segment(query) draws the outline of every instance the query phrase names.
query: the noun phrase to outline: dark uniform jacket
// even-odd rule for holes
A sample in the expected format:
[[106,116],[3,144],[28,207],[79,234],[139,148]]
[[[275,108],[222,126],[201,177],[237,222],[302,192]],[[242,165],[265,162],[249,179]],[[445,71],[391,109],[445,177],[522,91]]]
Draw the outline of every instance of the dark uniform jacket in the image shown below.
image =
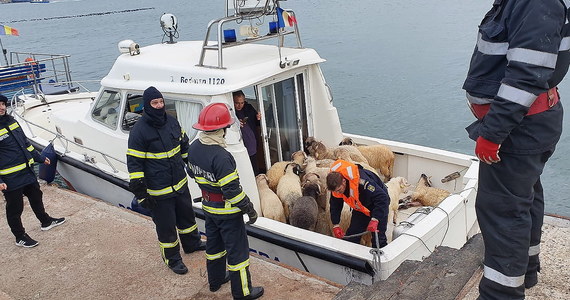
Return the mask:
[[[363,169],[362,166],[358,165],[360,178],[359,183],[359,199],[363,206],[367,208],[370,212],[370,217],[375,218],[380,221],[384,221],[388,213],[388,209],[390,201],[388,194],[387,188],[380,178],[370,171]],[[331,194],[330,203],[331,220],[333,224],[340,224],[340,217],[343,206],[343,199],[335,197]],[[348,184],[345,193],[348,193]]]
[[146,185],[148,194],[158,199],[171,197],[171,193],[178,191],[187,186],[187,177],[184,166],[188,156],[188,137],[181,127],[176,119],[167,114],[167,120],[165,125],[159,128],[153,127],[150,119],[147,115],[143,115],[130,132],[128,143],[127,160],[127,165],[131,180],[139,178],[143,178]]
[[232,155],[225,149],[218,145],[206,145],[201,143],[197,138],[189,147],[189,156],[188,160],[191,171],[191,175],[202,190],[211,193],[222,194],[225,202],[219,202],[203,201],[203,211],[220,216],[231,216],[242,213],[242,209],[246,208],[250,202],[249,198],[242,189],[239,178],[235,161]]
[[45,156],[41,155],[29,142],[19,124],[11,115],[6,115],[0,118],[0,183],[7,183],[7,191],[15,190],[30,184],[36,183],[37,179],[32,167],[34,162],[43,163],[45,160]]
[[495,0],[493,8],[488,12],[479,27],[478,42],[472,57],[469,72],[463,87],[466,91],[469,102],[475,104],[485,104],[492,103],[491,108],[482,121],[476,121],[467,128],[471,139],[476,140],[479,136],[501,145],[501,152],[536,154],[552,148],[558,141],[562,128],[562,105],[557,105],[546,112],[524,117],[528,110],[538,95],[558,85],[567,72],[570,61],[570,24],[567,24],[568,12],[563,0]]

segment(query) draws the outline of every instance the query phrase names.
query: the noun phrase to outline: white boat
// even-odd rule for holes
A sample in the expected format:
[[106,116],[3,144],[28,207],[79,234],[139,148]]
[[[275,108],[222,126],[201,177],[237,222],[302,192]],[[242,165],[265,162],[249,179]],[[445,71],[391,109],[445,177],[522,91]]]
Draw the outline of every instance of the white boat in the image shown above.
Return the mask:
[[[371,248],[298,228],[262,217],[247,229],[251,250],[263,256],[343,284],[354,281],[370,284],[376,280],[386,279],[404,260],[423,260],[438,246],[460,247],[479,230],[474,209],[477,181],[478,160],[471,156],[426,147],[343,132],[330,90],[320,67],[325,60],[313,49],[303,47],[297,25],[275,29],[276,22],[262,27],[237,27],[245,20],[275,20],[277,0],[239,1],[239,6],[231,0],[227,2],[228,11],[225,17],[211,21],[203,41],[176,41],[176,18],[168,13],[161,18],[167,42],[141,47],[131,40],[119,42],[120,54],[108,74],[102,79],[100,91],[36,96],[20,95],[14,108],[14,114],[35,146],[41,149],[53,141],[59,157],[57,168],[60,175],[77,191],[129,209],[134,195],[128,190],[128,175],[125,156],[129,131],[141,112],[143,91],[151,85],[157,87],[165,97],[167,111],[176,117],[191,139],[196,139],[196,131],[191,127],[203,107],[213,102],[221,102],[233,107],[232,92],[243,89],[249,102],[262,112],[261,128],[263,168],[267,169],[276,161],[289,160],[293,151],[304,150],[303,141],[311,135],[329,146],[335,146],[345,137],[351,137],[356,143],[367,145],[382,144],[388,146],[396,155],[394,175],[404,177],[414,184],[423,172],[434,178],[434,186],[448,190],[453,193],[421,219],[413,215],[414,225],[378,252]],[[235,124],[226,132],[227,149],[235,158],[242,186],[259,212],[259,197],[247,151],[242,142],[239,124]],[[204,232],[204,217],[200,202],[194,202],[199,229]],[[202,195],[193,180],[188,180],[193,197]],[[238,33],[235,42],[230,35],[224,38],[224,30],[233,29]],[[443,183],[439,180],[451,174],[459,175],[453,180]],[[294,17],[294,11],[286,10],[290,17]]]

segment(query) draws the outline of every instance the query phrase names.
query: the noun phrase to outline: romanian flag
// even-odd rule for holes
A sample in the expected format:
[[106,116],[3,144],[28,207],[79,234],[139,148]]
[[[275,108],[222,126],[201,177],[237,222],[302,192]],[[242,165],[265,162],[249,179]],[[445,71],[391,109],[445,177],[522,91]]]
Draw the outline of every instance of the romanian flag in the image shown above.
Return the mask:
[[297,21],[295,17],[279,7],[277,7],[277,9],[278,27],[281,28],[288,26],[288,27],[292,27]]
[[0,25],[0,35],[10,35],[19,36],[18,30],[14,28],[2,25]]

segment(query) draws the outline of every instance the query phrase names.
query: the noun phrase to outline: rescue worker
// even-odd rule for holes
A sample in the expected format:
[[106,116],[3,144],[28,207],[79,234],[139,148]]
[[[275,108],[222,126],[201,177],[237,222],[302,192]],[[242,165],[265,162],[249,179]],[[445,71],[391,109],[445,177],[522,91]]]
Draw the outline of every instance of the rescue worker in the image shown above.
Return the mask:
[[480,299],[525,299],[525,288],[533,287],[538,282],[540,242],[544,211],[544,196],[540,176],[546,163],[553,153],[562,131],[563,110],[556,87],[567,73],[570,61],[570,28],[567,1],[555,0],[542,1],[524,0],[496,0],[479,27],[478,39],[463,88],[467,93],[467,99],[477,120],[466,128],[470,138],[476,141],[475,153],[482,162],[479,167],[479,183],[476,201],[476,211],[485,246],[484,273],[479,285]]
[[[383,247],[387,245],[386,231],[390,199],[388,195],[387,188],[378,176],[372,172],[364,169],[360,166],[343,160],[336,160],[331,167],[331,171],[327,176],[327,189],[331,191],[330,206],[330,212],[334,236],[338,238],[343,238],[345,234],[339,225],[343,202],[347,203],[353,210],[350,225],[346,233],[348,235],[354,235],[365,231],[378,232],[378,241],[373,237],[371,245],[375,248],[378,242],[379,247]],[[359,243],[361,236],[350,237],[345,239],[355,243]]]
[[143,207],[151,210],[152,219],[155,224],[163,261],[174,272],[178,274],[184,274],[188,272],[180,254],[180,243],[185,253],[205,250],[205,243],[201,241],[192,207],[191,197],[187,184],[188,179],[185,170],[188,154],[188,137],[175,118],[166,113],[163,96],[156,88],[151,86],[143,92],[144,114],[135,124],[129,135],[127,155],[127,165],[130,177],[130,189]]
[[21,220],[21,216],[23,211],[23,196],[26,196],[34,213],[41,224],[41,230],[48,230],[65,222],[65,218],[54,218],[48,215],[45,210],[42,198],[43,194],[38,183],[33,167],[34,162],[50,165],[50,159],[42,155],[30,144],[19,124],[11,115],[7,114],[7,104],[8,100],[5,96],[0,94],[0,189],[4,194],[6,202],[6,218],[12,233],[15,237],[17,246],[29,248],[37,246],[38,242],[30,237],[25,231]]
[[[253,224],[257,218],[257,214],[252,203],[242,189],[234,158],[226,149],[225,137],[226,129],[234,123],[227,106],[223,103],[214,103],[205,107],[199,115],[198,122],[193,125],[194,129],[200,130],[199,138],[190,145],[189,152],[189,166],[191,175],[199,186],[202,191],[203,200],[202,205],[205,215],[205,224],[207,240],[206,254],[208,279],[210,291],[214,292],[231,279],[231,291],[234,299],[256,299],[262,296],[264,292],[263,287],[253,287],[249,270],[249,248],[245,226],[243,222],[243,213],[247,214],[249,218],[248,224]],[[229,275],[226,270],[226,259],[229,272]]]

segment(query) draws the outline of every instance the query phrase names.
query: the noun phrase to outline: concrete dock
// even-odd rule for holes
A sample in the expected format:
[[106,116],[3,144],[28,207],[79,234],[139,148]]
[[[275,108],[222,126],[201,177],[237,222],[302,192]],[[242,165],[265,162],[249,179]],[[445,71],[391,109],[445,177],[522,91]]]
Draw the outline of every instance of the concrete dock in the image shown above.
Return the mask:
[[[228,283],[215,293],[209,292],[206,274],[204,253],[182,254],[185,263],[189,269],[188,275],[178,275],[169,270],[161,259],[153,223],[149,218],[86,196],[50,185],[43,185],[45,210],[54,217],[66,217],[67,223],[47,231],[40,231],[40,225],[26,201],[22,220],[28,234],[41,243],[35,248],[18,248],[6,222],[4,205],[0,212],[0,300],[7,299],[232,299]],[[352,283],[344,287],[319,277],[252,255],[251,260],[252,283],[266,287],[263,299],[434,299],[472,300],[477,298],[477,284],[481,276],[482,242],[477,237],[460,250],[441,247],[423,262],[405,262],[388,280],[365,286]],[[539,276],[539,284],[527,292],[527,299],[570,299],[570,221],[548,217],[545,221],[543,239],[541,247],[542,271]],[[0,193],[0,203],[4,203],[4,198]]]

